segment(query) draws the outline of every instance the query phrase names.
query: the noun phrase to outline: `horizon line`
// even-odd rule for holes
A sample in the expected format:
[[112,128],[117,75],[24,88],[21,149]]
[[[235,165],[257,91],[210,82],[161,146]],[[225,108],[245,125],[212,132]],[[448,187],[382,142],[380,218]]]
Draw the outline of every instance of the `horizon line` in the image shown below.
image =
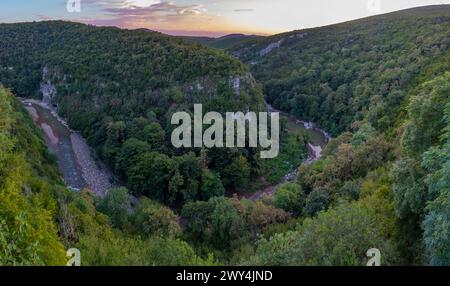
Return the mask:
[[70,19],[56,18],[40,19],[32,21],[0,22],[0,24],[13,24],[26,23],[41,22],[60,21],[77,23],[100,27],[113,27],[126,30],[138,30],[143,29],[171,36],[186,37],[201,37],[218,39],[227,36],[237,34],[235,35],[255,36],[268,37],[288,33],[295,31],[300,31],[332,26],[346,23],[395,13],[429,7],[450,6],[450,4],[435,4],[431,5],[419,6],[387,12],[358,18],[350,19],[345,21],[309,27],[305,27],[296,29],[280,31],[271,33],[243,31],[236,30],[232,31],[222,31],[190,30],[174,29],[174,30],[140,27],[126,27],[118,25],[105,25],[97,24],[81,19]]

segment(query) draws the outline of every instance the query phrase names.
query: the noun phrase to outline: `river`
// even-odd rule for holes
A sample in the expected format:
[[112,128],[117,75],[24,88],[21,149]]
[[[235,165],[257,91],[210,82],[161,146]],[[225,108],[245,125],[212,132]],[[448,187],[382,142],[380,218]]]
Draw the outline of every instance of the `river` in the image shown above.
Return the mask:
[[269,112],[278,112],[283,117],[287,119],[288,123],[287,125],[288,131],[292,133],[300,130],[307,134],[309,141],[307,145],[308,151],[308,157],[305,163],[310,164],[316,161],[321,158],[323,149],[331,138],[330,134],[324,130],[318,127],[315,123],[306,121],[302,121],[291,115],[280,111],[276,109],[269,105]]
[[94,154],[82,136],[77,132],[70,129],[65,121],[59,117],[53,107],[46,102],[30,99],[21,99],[22,102],[37,126],[43,130],[45,140],[49,150],[52,153],[57,157],[58,165],[60,171],[68,188],[75,191],[87,188],[91,190],[97,195],[103,197],[112,186],[109,179],[113,177],[112,172],[107,168],[105,164],[94,159]]
[[[109,170],[105,164],[94,159],[94,153],[80,134],[70,129],[66,122],[58,116],[54,108],[48,102],[22,98],[21,100],[27,110],[32,117],[36,125],[43,130],[46,143],[49,149],[57,158],[58,166],[69,189],[76,190],[87,188],[93,191],[99,196],[104,197],[113,185],[109,181],[113,177],[113,173]],[[327,143],[331,138],[327,132],[317,127],[312,123],[299,120],[292,116],[281,112],[269,106],[269,112],[278,112],[288,120],[288,131],[291,132],[302,130],[309,135],[308,152],[308,157],[303,163],[310,164],[321,158],[322,150]],[[256,200],[265,195],[272,196],[278,186],[287,181],[294,181],[296,178],[296,169],[289,174],[287,174],[281,183],[256,192],[248,196],[249,199]]]
[[[288,132],[295,132],[300,130],[309,135],[309,141],[307,145],[308,153],[308,158],[301,164],[311,164],[320,159],[324,148],[331,138],[331,136],[324,130],[318,127],[314,123],[300,120],[289,114],[280,111],[274,108],[270,105],[268,105],[269,112],[276,112],[280,113],[280,116],[286,118],[288,122],[287,129],[288,127]],[[297,167],[285,176],[281,182],[275,185],[269,186],[265,188],[248,195],[244,196],[253,201],[259,200],[264,196],[273,196],[278,187],[289,181],[296,181],[297,177]]]

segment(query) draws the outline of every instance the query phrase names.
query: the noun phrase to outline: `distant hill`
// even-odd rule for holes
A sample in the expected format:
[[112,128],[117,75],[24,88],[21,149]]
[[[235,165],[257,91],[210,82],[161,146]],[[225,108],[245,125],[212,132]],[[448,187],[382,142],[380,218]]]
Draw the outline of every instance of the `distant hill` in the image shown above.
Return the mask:
[[210,47],[222,49],[229,49],[237,45],[244,44],[251,40],[263,37],[261,36],[253,35],[235,34],[231,34],[221,37],[217,38],[205,37],[181,37],[187,40],[194,41],[206,45]]
[[450,5],[437,5],[405,10],[324,27],[293,31],[268,37],[259,37],[228,49],[230,53],[249,64],[256,79],[263,84],[267,101],[280,109],[290,112],[298,117],[314,121],[325,127],[334,134],[350,129],[352,123],[368,116],[377,128],[385,128],[393,123],[394,118],[390,118],[391,110],[406,96],[405,92],[416,76],[434,59],[448,52],[450,41]]
[[382,214],[370,230],[387,236],[374,243],[373,233],[368,240],[383,252],[383,265],[450,265],[449,213],[450,205],[450,186],[448,178],[450,173],[450,5],[438,5],[405,10],[329,26],[291,32],[251,40],[228,50],[249,65],[255,78],[263,85],[267,101],[276,108],[286,111],[299,118],[316,123],[330,132],[334,137],[327,145],[320,160],[310,165],[303,164],[297,171],[297,187],[308,194],[303,212],[315,216],[311,221],[306,220],[294,231],[275,235],[268,239],[262,239],[249,265],[351,265],[358,256],[351,253],[360,247],[359,253],[364,253],[368,246],[358,246],[362,241],[372,212]]
[[[405,10],[324,27],[290,32],[268,37],[230,35],[219,39],[174,37],[141,29],[133,31],[58,21],[0,25],[0,80],[7,88],[0,87],[0,246],[4,246],[0,256],[0,265],[59,265],[65,262],[65,249],[76,247],[82,252],[82,265],[250,265],[272,266],[295,265],[367,265],[367,249],[381,252],[381,265],[450,265],[449,212],[450,204],[450,4]],[[179,111],[192,112],[193,103],[202,103],[205,111],[268,110],[262,94],[273,107],[295,115],[281,120],[280,156],[271,160],[260,160],[258,148],[174,148],[170,141],[172,113]],[[83,134],[102,160],[114,170],[117,182],[128,187],[110,190],[105,198],[94,198],[90,191],[70,192],[65,189],[57,171],[54,157],[47,151],[42,135],[12,91],[21,97],[46,97],[68,121],[69,125]],[[294,127],[326,129],[332,135],[324,150],[309,143],[309,136]],[[306,146],[321,154],[317,161],[302,164]],[[269,195],[257,201],[243,198],[255,191]],[[132,204],[128,191],[140,199]]]
[[[202,168],[196,165],[195,175],[183,170],[176,171],[181,160],[190,160],[197,164],[195,153],[190,153],[190,149],[176,150],[170,142],[173,126],[170,121],[173,112],[184,111],[192,112],[194,103],[202,103],[204,112],[212,110],[219,112],[267,109],[261,90],[244,64],[224,52],[181,39],[141,29],[132,31],[115,28],[98,27],[62,21],[9,24],[0,24],[0,81],[19,95],[25,97],[41,97],[44,84],[50,92],[46,99],[51,101],[72,128],[81,132],[102,159],[107,162],[135,193],[142,193],[167,203],[170,185],[171,203],[176,205],[200,196]],[[222,172],[221,177],[226,188],[237,187],[231,172],[227,175],[224,170],[229,165],[234,166],[239,159],[249,171],[253,168],[250,163],[256,150],[240,150],[216,155],[210,151],[211,165],[217,172]],[[143,162],[138,169],[135,163],[123,163],[123,159],[130,158],[128,146],[139,159],[146,153],[149,160],[166,160],[170,169],[163,175],[160,186],[144,176],[147,183],[135,181],[144,171],[149,161]],[[180,181],[179,192],[172,189],[171,177]]]

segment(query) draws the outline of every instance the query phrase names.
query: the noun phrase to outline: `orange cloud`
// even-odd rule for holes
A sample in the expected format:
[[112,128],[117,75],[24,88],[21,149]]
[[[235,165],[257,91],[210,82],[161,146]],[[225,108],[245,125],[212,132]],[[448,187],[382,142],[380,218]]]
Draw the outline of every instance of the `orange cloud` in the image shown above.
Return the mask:
[[220,36],[232,33],[258,33],[258,28],[242,27],[232,23],[220,16],[208,13],[206,7],[200,4],[178,5],[173,2],[167,1],[152,1],[157,3],[147,6],[139,6],[149,2],[138,2],[130,0],[126,1],[116,0],[89,0],[91,4],[96,4],[100,6],[102,11],[106,17],[95,19],[84,19],[83,21],[91,24],[98,25],[116,26],[124,28],[146,28],[176,35],[192,35],[215,36]]

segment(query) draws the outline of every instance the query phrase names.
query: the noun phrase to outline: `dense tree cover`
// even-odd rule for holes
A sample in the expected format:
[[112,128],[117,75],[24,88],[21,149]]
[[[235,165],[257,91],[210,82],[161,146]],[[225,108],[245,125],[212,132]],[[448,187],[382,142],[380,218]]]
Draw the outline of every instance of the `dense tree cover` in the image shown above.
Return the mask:
[[[191,53],[192,44],[142,31],[129,32],[113,29],[98,29],[77,24],[51,23],[0,26],[0,32],[14,40],[30,39],[29,34],[11,32],[17,29],[31,29],[36,49],[40,48],[38,35],[54,35],[53,46],[66,45],[54,39],[61,37],[71,44],[67,53],[57,48],[52,53],[40,55],[1,71],[0,75],[17,90],[34,91],[42,80],[42,68],[48,66],[47,76],[57,87],[58,93],[54,99],[63,115],[69,117],[69,123],[83,132],[101,155],[127,184],[132,193],[151,197],[134,199],[125,188],[113,189],[103,198],[94,198],[90,192],[70,193],[61,189],[45,196],[45,204],[32,204],[47,209],[51,243],[68,247],[77,246],[84,254],[85,265],[205,265],[218,264],[269,265],[366,265],[368,248],[380,248],[382,265],[450,265],[449,217],[450,211],[449,175],[450,55],[448,50],[450,7],[438,6],[400,12],[337,25],[254,40],[237,50],[242,58],[249,61],[256,76],[261,82],[271,103],[300,117],[317,121],[336,135],[327,145],[320,160],[299,167],[295,181],[279,186],[272,197],[265,197],[255,202],[235,197],[225,197],[229,190],[252,187],[257,176],[275,183],[304,158],[305,136],[283,132],[280,157],[262,162],[254,149],[173,150],[167,142],[171,129],[167,121],[173,111],[185,108],[197,100],[222,108],[245,108],[259,102],[257,87],[246,81],[245,67],[221,53],[197,46],[200,54]],[[129,80],[130,86],[118,80],[119,67],[112,67],[109,58],[124,64],[119,55],[129,55],[135,65],[123,71],[134,71],[139,78],[149,72],[145,63],[141,68],[137,61],[151,56],[139,50],[174,51],[179,47],[195,58],[182,73],[173,72],[183,61],[169,65],[164,77],[156,71],[149,89],[139,87],[140,81]],[[57,263],[56,258],[45,256],[45,246],[27,247],[34,244],[18,225],[34,225],[21,218],[14,224],[7,220],[0,223],[0,244],[10,243],[5,259],[16,258],[17,249],[26,245],[28,251],[24,257],[8,264]],[[51,157],[44,155],[27,159],[31,171],[57,181],[57,175],[52,175]],[[205,75],[214,75],[207,80],[189,70],[207,54],[232,64],[224,75],[219,64],[205,64]],[[6,140],[0,145],[1,165],[15,161],[2,159],[17,146],[22,146],[22,152],[45,152],[43,146],[29,150],[23,140]],[[243,78],[239,97],[230,86],[230,77],[236,73]],[[67,26],[69,33],[84,31],[80,39],[68,40],[58,25]],[[264,55],[258,53],[270,43],[283,39],[279,48]],[[13,116],[0,119],[0,130],[10,130]],[[78,51],[96,65],[75,64]],[[42,55],[44,64],[38,64],[35,81],[30,63],[39,63]],[[25,52],[2,43],[10,54]],[[160,79],[168,79],[172,84],[165,87]],[[1,50],[0,59],[8,64],[7,59]],[[80,73],[96,75],[89,79]],[[34,192],[21,192],[18,198]],[[7,131],[0,139],[11,137]],[[124,51],[131,44],[133,52]],[[214,88],[218,97],[211,98]],[[95,52],[101,48],[109,53]]]
[[[110,190],[105,198],[93,198],[91,193],[71,194],[61,191],[55,195],[59,211],[56,215],[61,242],[68,247],[77,246],[84,254],[83,263],[89,265],[153,265],[212,264],[211,252],[223,263],[245,254],[265,227],[286,221],[288,214],[269,203],[229,200],[223,197],[227,191],[247,187],[253,179],[266,173],[270,182],[276,183],[305,157],[305,138],[300,134],[281,139],[281,157],[275,162],[267,163],[259,159],[258,149],[209,149],[175,150],[168,141],[173,127],[169,125],[171,113],[182,110],[190,111],[193,103],[202,102],[205,112],[211,109],[218,111],[261,110],[265,107],[261,92],[244,65],[221,52],[215,51],[170,37],[146,31],[127,31],[110,28],[97,28],[79,24],[60,22],[44,22],[28,24],[0,25],[0,33],[4,38],[0,58],[2,66],[1,79],[21,95],[39,96],[39,85],[50,81],[57,88],[52,102],[72,128],[80,130],[90,143],[134,194],[148,196],[153,201],[140,196],[138,205],[133,205],[128,190],[124,188]],[[173,207],[185,206],[178,212],[184,216],[190,207],[202,203],[215,204],[212,214],[204,217],[205,235],[198,239],[188,218],[182,217],[181,221],[175,212],[157,201]],[[196,247],[203,258],[198,257],[190,246],[180,238],[185,238]],[[228,247],[222,247],[223,241],[237,238],[236,242],[230,241]],[[29,40],[33,43],[34,50],[25,52],[25,46],[29,47]],[[188,222],[183,233],[180,225],[184,220]],[[194,208],[194,216],[202,209]],[[284,165],[277,171],[277,165]],[[239,86],[236,90],[236,78]]]
[[279,187],[276,191],[274,195],[274,205],[279,208],[284,209],[285,211],[294,213],[302,210],[304,206],[306,197],[305,193],[299,185],[294,183],[286,183]]
[[289,216],[286,212],[273,206],[271,202],[240,200],[236,198],[214,197],[207,201],[199,201],[186,204],[181,211],[181,216],[185,223],[184,234],[188,240],[193,242],[197,247],[203,251],[212,251],[219,258],[225,261],[229,259],[239,260],[246,256],[249,250],[252,251],[254,243],[266,227],[277,224],[286,222]]
[[55,90],[51,98],[60,115],[66,118],[71,128],[81,131],[88,142],[111,167],[135,194],[142,194],[176,207],[188,202],[223,192],[218,180],[212,186],[210,181],[218,178],[226,189],[240,189],[247,184],[251,176],[257,176],[258,171],[255,159],[256,149],[240,149],[229,152],[221,150],[209,150],[204,159],[210,164],[200,164],[200,149],[176,150],[170,143],[171,131],[176,127],[169,124],[173,112],[184,111],[192,112],[194,103],[203,103],[203,113],[213,110],[219,112],[255,111],[267,109],[263,99],[261,89],[255,82],[245,65],[221,51],[211,49],[201,45],[146,30],[123,30],[115,28],[103,28],[68,22],[55,21],[47,22],[0,25],[0,80],[19,95],[39,97],[41,84],[48,83],[47,91]]
[[53,164],[55,160],[49,155],[42,139],[36,136],[36,130],[30,118],[20,104],[9,91],[0,86],[0,265],[57,265],[64,264],[65,258],[65,252],[63,246],[58,237],[57,229],[53,219],[57,210],[57,206],[52,198],[52,186],[48,181],[58,177],[58,173]]
[[[382,265],[394,265],[399,263],[399,256],[396,248],[392,241],[393,230],[386,230],[383,220],[389,220],[394,211],[393,206],[389,207],[388,198],[389,193],[381,189],[366,199],[352,203],[344,202],[328,211],[321,213],[313,219],[307,219],[299,225],[297,230],[275,235],[268,240],[264,238],[260,241],[255,255],[244,264],[257,265],[307,265],[311,266],[318,265],[365,265],[368,259],[366,255],[367,250],[375,246],[382,252]],[[377,207],[382,207],[383,209],[375,208],[375,203]]]
[[[372,247],[382,248],[382,264],[416,264],[449,265],[449,231],[448,153],[448,113],[450,72],[448,42],[450,34],[450,6],[434,6],[393,13],[326,27],[294,32],[258,39],[231,49],[232,53],[251,65],[252,72],[263,85],[267,100],[272,104],[301,118],[317,122],[335,135],[324,150],[322,159],[312,164],[303,164],[298,171],[298,181],[279,187],[274,196],[275,205],[293,214],[298,220],[268,228],[263,239],[259,241],[251,259],[243,259],[242,264],[279,265],[363,265],[368,261],[364,251]],[[267,46],[278,42],[280,46],[268,51]]]
[[260,240],[252,258],[241,262],[245,264],[273,265],[363,265],[368,261],[364,251],[372,247],[380,248],[382,255],[382,264],[416,264],[449,265],[450,199],[448,174],[450,161],[448,143],[450,95],[449,55],[435,62],[420,78],[419,83],[411,88],[405,111],[398,115],[396,127],[380,133],[365,121],[355,134],[344,133],[330,142],[324,152],[324,158],[310,165],[303,165],[299,168],[297,185],[290,183],[282,186],[275,192],[274,201],[276,205],[302,217],[309,217],[297,226],[279,230]]
[[[155,202],[144,200],[139,203],[136,212],[132,213],[128,205],[129,198],[125,189],[112,190],[104,199],[94,198],[93,194],[87,190],[79,194],[65,192],[57,194],[57,199],[60,205],[60,211],[58,218],[62,240],[68,245],[78,248],[82,252],[82,265],[145,265],[149,266],[162,265],[214,265],[213,257],[208,257],[204,259],[200,258],[189,244],[178,237],[180,228],[173,212]],[[97,210],[104,210],[104,214]]]
[[450,161],[449,129],[450,125],[450,71],[444,74],[424,83],[421,87],[419,94],[411,98],[408,108],[408,119],[402,139],[401,150],[403,154],[402,158],[396,162],[391,172],[394,181],[393,188],[398,215],[402,217],[412,217],[413,219],[410,223],[415,227],[423,229],[423,238],[429,263],[433,265],[450,265],[450,222],[449,218],[450,212],[450,187],[449,183]]
[[200,43],[210,47],[221,49],[229,49],[237,45],[241,45],[244,43],[249,42],[253,39],[260,38],[261,36],[254,35],[234,34],[230,34],[218,38],[204,37],[186,36],[182,38],[184,39]]
[[[443,5],[419,8],[323,27],[297,31],[256,39],[231,48],[231,52],[250,65],[255,78],[263,84],[267,101],[282,110],[290,112],[298,117],[317,122],[334,135],[350,129],[354,123],[367,117],[374,128],[381,130],[393,125],[399,105],[405,98],[405,90],[416,76],[436,57],[448,51],[450,35],[450,7]],[[268,53],[261,52],[273,43],[280,43],[279,48],[274,48]]]
[[104,199],[95,198],[89,190],[78,193],[68,192],[60,178],[53,156],[49,154],[41,135],[35,127],[28,113],[9,91],[0,86],[0,265],[65,265],[67,261],[65,249],[76,247],[80,250],[82,265],[210,265],[215,263],[211,257],[200,258],[188,243],[180,239],[180,228],[176,215],[169,209],[155,202],[141,200],[134,213],[131,213],[130,197],[126,189],[111,190]]

